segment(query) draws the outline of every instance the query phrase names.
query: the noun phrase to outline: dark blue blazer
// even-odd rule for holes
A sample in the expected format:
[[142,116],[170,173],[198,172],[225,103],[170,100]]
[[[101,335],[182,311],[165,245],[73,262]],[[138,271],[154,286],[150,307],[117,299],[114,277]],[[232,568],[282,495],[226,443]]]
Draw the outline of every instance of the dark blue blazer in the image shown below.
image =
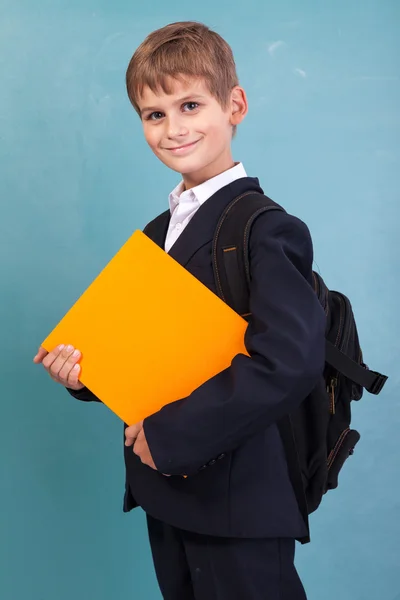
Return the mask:
[[[236,537],[300,537],[306,534],[289,478],[282,444],[276,425],[277,420],[298,406],[313,388],[323,372],[325,345],[325,315],[312,288],[313,249],[308,228],[298,219],[280,210],[263,213],[256,221],[250,236],[251,285],[250,296],[251,320],[246,331],[245,342],[250,357],[242,354],[235,357],[230,367],[206,382],[186,398],[178,399],[144,421],[145,434],[158,472],[144,466],[131,448],[125,448],[126,477],[125,512],[139,505],[152,516],[179,528],[210,535]],[[222,188],[201,206],[168,253],[215,293],[212,263],[212,239],[220,213],[233,198],[249,190],[262,191],[257,179],[245,177]],[[168,210],[147,226],[145,230],[163,249],[170,217]],[[96,399],[87,388],[72,394],[83,401]],[[177,336],[182,326],[177,305],[175,314]]]

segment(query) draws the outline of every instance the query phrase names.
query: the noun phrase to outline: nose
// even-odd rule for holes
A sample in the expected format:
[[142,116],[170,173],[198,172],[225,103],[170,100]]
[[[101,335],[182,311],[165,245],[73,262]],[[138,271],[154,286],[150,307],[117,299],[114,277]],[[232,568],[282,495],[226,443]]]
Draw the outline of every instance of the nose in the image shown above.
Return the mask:
[[167,137],[170,139],[182,138],[188,135],[188,127],[184,124],[179,116],[170,116],[167,120]]

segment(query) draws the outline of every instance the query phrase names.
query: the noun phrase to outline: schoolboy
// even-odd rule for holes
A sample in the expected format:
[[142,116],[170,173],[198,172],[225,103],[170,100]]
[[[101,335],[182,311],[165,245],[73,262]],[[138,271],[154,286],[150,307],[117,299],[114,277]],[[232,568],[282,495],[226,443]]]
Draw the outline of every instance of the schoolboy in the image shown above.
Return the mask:
[[[186,398],[178,399],[147,419],[125,429],[126,489],[124,511],[140,505],[147,514],[149,535],[158,582],[165,600],[299,600],[307,597],[294,566],[295,539],[306,534],[289,478],[276,421],[299,405],[316,384],[324,365],[325,317],[311,286],[313,253],[309,230],[300,220],[282,211],[261,214],[252,228],[250,243],[251,275],[250,305],[252,314],[244,339],[250,356],[237,355],[229,368],[215,376]],[[211,241],[220,213],[232,199],[249,190],[262,192],[257,178],[248,178],[242,164],[232,161],[231,139],[248,110],[246,95],[237,78],[231,47],[216,33],[198,22],[173,23],[150,34],[136,51],[127,69],[127,93],[142,121],[145,139],[156,156],[168,167],[181,174],[182,180],[169,196],[169,209],[146,227],[147,234],[184,267],[215,292],[211,255]],[[79,353],[69,346],[47,353],[41,348],[34,360],[42,363],[53,378],[66,386],[74,397],[84,401],[97,400],[79,381]],[[177,331],[186,326],[180,319],[178,305],[173,318]]]

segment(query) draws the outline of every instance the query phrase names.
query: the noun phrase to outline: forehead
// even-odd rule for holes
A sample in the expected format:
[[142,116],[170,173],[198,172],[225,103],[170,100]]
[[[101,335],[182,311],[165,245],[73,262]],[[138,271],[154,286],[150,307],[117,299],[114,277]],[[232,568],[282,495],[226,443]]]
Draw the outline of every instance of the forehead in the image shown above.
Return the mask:
[[185,77],[174,78],[170,76],[164,80],[164,86],[160,82],[156,89],[152,90],[148,85],[145,85],[139,98],[138,99],[141,110],[151,107],[158,104],[172,104],[181,99],[189,97],[196,97],[200,96],[208,98],[212,98],[211,94],[203,78]]

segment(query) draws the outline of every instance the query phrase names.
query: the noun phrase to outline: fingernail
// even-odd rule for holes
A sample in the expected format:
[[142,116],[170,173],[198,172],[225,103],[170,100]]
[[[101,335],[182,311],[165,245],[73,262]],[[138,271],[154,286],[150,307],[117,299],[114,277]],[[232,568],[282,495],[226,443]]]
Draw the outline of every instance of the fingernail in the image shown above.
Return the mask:
[[58,348],[60,351],[64,349],[65,345],[63,344],[62,344],[58,346]]
[[69,353],[73,348],[73,346],[72,345],[68,345],[66,349]]
[[72,356],[76,357],[79,356],[80,353],[79,350],[76,350],[74,351]]
[[76,364],[73,368],[73,370],[78,371],[80,369],[80,365],[78,364]]

